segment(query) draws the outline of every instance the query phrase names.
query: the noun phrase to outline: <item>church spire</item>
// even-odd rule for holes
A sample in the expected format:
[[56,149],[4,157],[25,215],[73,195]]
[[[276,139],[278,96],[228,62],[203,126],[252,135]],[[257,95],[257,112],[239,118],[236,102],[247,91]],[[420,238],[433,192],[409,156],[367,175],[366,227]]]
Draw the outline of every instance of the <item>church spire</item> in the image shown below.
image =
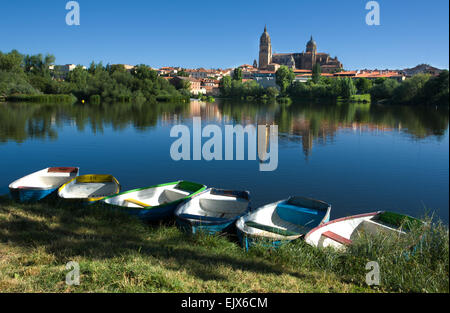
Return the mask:
[[264,32],[267,32],[267,28],[265,23]]

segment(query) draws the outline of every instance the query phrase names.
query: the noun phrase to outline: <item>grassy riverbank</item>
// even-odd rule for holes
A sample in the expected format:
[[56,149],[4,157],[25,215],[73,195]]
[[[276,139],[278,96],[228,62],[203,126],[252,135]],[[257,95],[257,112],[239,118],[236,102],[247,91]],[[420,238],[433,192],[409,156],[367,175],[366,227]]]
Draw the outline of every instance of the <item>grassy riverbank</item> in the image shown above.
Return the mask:
[[[385,291],[416,292],[448,292],[448,229],[443,226],[434,227],[427,235],[420,251],[408,258],[399,258],[399,250],[392,251],[392,246],[358,244],[345,254],[314,249],[299,241],[275,251],[269,251],[262,248],[246,253],[240,248],[234,236],[187,236],[179,231],[172,222],[154,225],[147,225],[120,213],[115,213],[96,206],[78,206],[55,202],[32,204],[17,204],[4,197],[0,197],[0,292],[260,292],[381,292]],[[365,265],[369,259],[380,262],[381,285],[375,288],[365,285]],[[79,286],[66,286],[65,281],[65,263],[76,260],[80,265],[81,277]]]

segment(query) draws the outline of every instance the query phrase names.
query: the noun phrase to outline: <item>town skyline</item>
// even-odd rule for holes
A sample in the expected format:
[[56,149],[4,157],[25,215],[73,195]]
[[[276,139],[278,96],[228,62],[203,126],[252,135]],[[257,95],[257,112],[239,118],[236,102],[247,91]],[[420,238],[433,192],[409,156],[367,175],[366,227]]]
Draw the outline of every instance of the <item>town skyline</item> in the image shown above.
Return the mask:
[[[424,5],[421,1],[397,1],[393,3],[379,1],[381,9],[381,26],[369,26],[365,24],[365,1],[352,1],[337,4],[333,1],[323,1],[319,4],[300,1],[286,3],[290,11],[275,6],[269,10],[268,1],[240,3],[212,4],[202,1],[196,1],[199,7],[195,10],[180,2],[169,4],[136,2],[128,4],[126,8],[119,4],[100,0],[93,3],[78,0],[81,8],[81,22],[79,26],[65,26],[65,1],[49,1],[44,4],[21,0],[0,5],[0,10],[9,12],[0,22],[0,51],[8,52],[14,49],[26,54],[50,53],[56,56],[56,64],[77,64],[88,66],[92,61],[107,64],[146,64],[154,68],[177,66],[185,68],[232,68],[245,64],[252,64],[254,59],[258,60],[259,38],[265,24],[270,32],[275,53],[302,52],[307,41],[313,36],[320,51],[327,51],[331,57],[338,56],[346,70],[367,69],[399,69],[410,68],[423,63],[439,68],[448,68],[448,2],[439,0],[431,6]],[[195,17],[200,20],[191,20],[189,16]],[[184,27],[187,23],[192,27]],[[310,14],[304,12],[319,12]]]

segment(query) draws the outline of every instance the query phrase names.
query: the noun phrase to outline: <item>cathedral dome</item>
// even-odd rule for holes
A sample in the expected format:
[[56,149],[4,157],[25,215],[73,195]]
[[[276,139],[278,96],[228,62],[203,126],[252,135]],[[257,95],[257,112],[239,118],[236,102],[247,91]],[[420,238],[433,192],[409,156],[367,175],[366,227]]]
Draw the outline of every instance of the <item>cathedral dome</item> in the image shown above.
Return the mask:
[[306,48],[306,52],[315,52],[317,48],[317,45],[312,36],[311,37],[311,38],[308,42]]

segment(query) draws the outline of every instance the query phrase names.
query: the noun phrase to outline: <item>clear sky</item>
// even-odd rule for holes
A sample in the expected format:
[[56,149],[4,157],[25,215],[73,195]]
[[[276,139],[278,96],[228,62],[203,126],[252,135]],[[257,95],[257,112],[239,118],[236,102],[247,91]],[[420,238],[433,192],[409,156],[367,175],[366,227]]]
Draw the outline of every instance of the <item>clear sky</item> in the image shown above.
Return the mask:
[[168,65],[187,67],[224,68],[252,62],[258,58],[259,38],[266,23],[271,38],[274,52],[302,52],[311,34],[316,40],[319,52],[326,52],[338,57],[347,69],[380,68],[399,69],[425,63],[442,68],[449,68],[449,0],[379,0],[381,21],[381,26],[367,26],[365,22],[367,0],[288,0],[278,1],[228,0],[224,1],[208,0],[166,0],[162,1],[146,0],[111,1],[99,0],[80,0],[80,26],[66,26],[66,0],[0,0],[0,51],[5,52],[16,49],[25,54],[50,53],[55,55],[57,64],[73,63],[87,65],[91,62],[138,64],[142,63],[157,67]]

